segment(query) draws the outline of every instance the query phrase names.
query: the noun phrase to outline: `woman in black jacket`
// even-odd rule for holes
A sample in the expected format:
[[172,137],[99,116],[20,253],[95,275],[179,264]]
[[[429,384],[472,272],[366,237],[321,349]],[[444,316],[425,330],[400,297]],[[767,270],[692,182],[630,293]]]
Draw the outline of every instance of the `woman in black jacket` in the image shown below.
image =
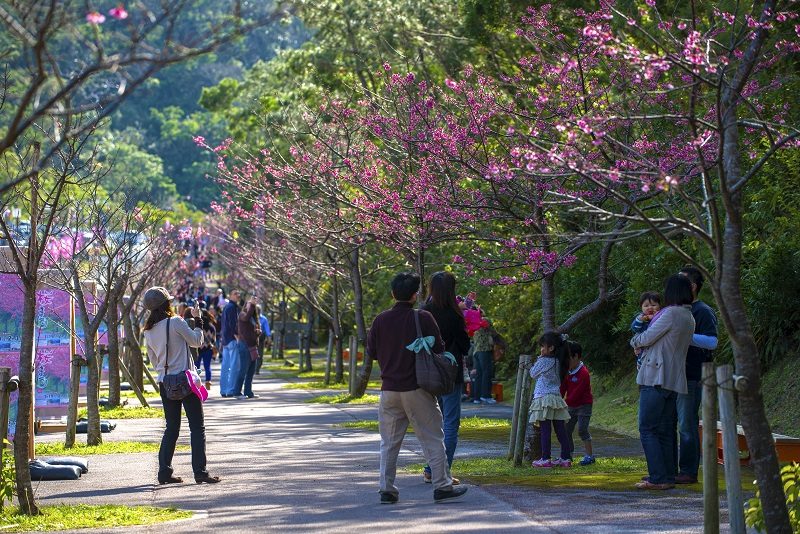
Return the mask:
[[[463,379],[464,357],[468,352],[470,343],[463,314],[456,301],[456,280],[452,273],[442,271],[432,274],[429,283],[429,297],[423,308],[433,315],[439,327],[446,350],[455,356],[459,369],[454,390],[449,394],[438,397],[443,416],[444,440],[448,465],[452,465],[454,455],[458,440],[458,432],[460,424],[461,408],[461,399],[463,387]],[[426,482],[430,482],[430,472],[426,469],[424,476]]]

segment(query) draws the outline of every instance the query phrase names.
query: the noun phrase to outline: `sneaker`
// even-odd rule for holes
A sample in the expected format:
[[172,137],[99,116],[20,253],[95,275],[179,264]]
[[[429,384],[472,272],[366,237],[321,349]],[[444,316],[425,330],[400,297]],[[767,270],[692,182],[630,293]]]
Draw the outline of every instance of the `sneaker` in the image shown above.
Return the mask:
[[555,464],[549,459],[541,458],[543,459],[536,460],[531,463],[532,467],[537,468],[550,468],[554,467]]
[[452,485],[455,486],[460,485],[460,481],[459,479],[455,477],[451,477],[452,481]]
[[675,478],[675,484],[696,484],[698,481],[697,477],[692,476],[687,474],[678,474]]
[[465,486],[457,486],[459,487],[454,487],[450,490],[446,490],[436,489],[434,492],[434,500],[438,502],[459,497],[463,495],[467,492],[468,488]]
[[432,483],[432,475],[431,471],[425,470],[423,470],[423,479],[424,483]]
[[486,404],[495,404],[498,402],[492,398],[481,398],[480,401]]
[[380,492],[380,504],[393,504],[398,502],[398,495],[392,493],[386,492]]
[[480,404],[482,403],[481,400],[477,400],[477,399],[472,401],[473,404]]
[[249,398],[245,395],[237,395],[235,398],[238,400],[246,400]]
[[578,463],[582,466],[586,466],[592,464],[594,464],[596,461],[594,457],[589,455],[585,455],[581,461]]
[[251,399],[255,399],[260,397],[260,396],[256,394],[252,394],[250,395],[246,395],[247,398]]
[[554,467],[571,468],[572,466],[572,459],[567,459],[559,458],[552,461]]

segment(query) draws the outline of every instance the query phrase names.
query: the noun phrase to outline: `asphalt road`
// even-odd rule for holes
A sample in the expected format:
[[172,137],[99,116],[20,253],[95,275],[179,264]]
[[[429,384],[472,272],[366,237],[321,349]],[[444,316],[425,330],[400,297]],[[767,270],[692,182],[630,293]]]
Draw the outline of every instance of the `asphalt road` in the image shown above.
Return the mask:
[[[357,406],[308,404],[303,401],[318,392],[280,389],[284,382],[265,373],[256,377],[255,390],[261,398],[243,401],[213,397],[205,404],[209,471],[224,480],[218,485],[194,485],[188,451],[177,452],[174,463],[176,473],[189,483],[161,486],[156,484],[157,459],[155,453],[90,457],[90,472],[77,481],[42,482],[34,487],[42,505],[54,502],[172,506],[199,512],[194,519],[165,526],[135,527],[133,532],[218,532],[357,533],[382,532],[579,533],[702,532],[702,501],[700,495],[679,489],[663,494],[629,492],[555,491],[497,485],[482,487],[472,486],[463,498],[447,503],[434,503],[431,486],[423,483],[419,474],[399,473],[400,503],[380,506],[377,483],[379,438],[377,433],[339,428],[333,425],[355,419],[376,418],[377,406]],[[162,420],[121,420],[113,433],[103,435],[108,440],[159,441],[163,425]],[[423,461],[418,442],[409,434],[400,453],[399,465]],[[479,454],[481,444],[464,443],[458,454]],[[484,410],[484,414],[502,415],[507,408],[474,407],[468,411]],[[185,421],[179,443],[188,444],[188,426]],[[502,451],[503,443],[486,446],[486,453]],[[49,441],[61,438],[53,435],[38,438]]]

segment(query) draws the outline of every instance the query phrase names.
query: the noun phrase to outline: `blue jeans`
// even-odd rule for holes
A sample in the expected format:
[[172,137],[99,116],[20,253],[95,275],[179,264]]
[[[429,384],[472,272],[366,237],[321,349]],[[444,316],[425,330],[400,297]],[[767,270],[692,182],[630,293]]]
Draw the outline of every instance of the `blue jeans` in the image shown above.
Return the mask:
[[474,353],[473,359],[476,372],[475,381],[473,385],[473,400],[478,400],[481,398],[492,398],[492,393],[491,389],[492,385],[493,363],[493,353],[489,351],[480,351]]
[[654,484],[674,483],[676,471],[675,461],[676,429],[677,410],[676,405],[677,393],[660,387],[648,386],[640,386],[639,413],[639,427],[640,437],[647,463],[650,482]]
[[233,340],[223,347],[223,356],[221,364],[219,384],[220,384],[220,394],[225,397],[229,397],[234,395],[236,390],[234,389],[236,381],[240,371],[240,358],[238,357],[239,349],[239,341]]
[[201,364],[202,364],[205,371],[205,381],[210,383],[211,379],[211,362],[213,353],[211,349],[204,349],[199,351],[198,355],[194,363],[199,372]]
[[458,433],[460,425],[461,407],[461,393],[463,388],[462,384],[456,384],[455,390],[451,393],[438,398],[443,416],[443,421],[444,441],[448,465],[452,466],[454,455],[458,441]]
[[699,381],[687,380],[688,394],[677,394],[677,415],[680,441],[678,466],[680,474],[686,475],[696,478],[698,474],[701,451],[699,437],[699,410],[702,398],[702,386]]
[[[249,388],[252,384],[253,373],[250,373],[251,361],[249,351],[245,343],[241,341],[237,341],[237,354],[239,361],[238,372],[236,376],[233,388],[233,396],[242,396],[242,389],[245,384],[246,380],[249,374]],[[254,364],[252,370],[254,374],[255,369]],[[252,390],[249,395],[252,396]]]

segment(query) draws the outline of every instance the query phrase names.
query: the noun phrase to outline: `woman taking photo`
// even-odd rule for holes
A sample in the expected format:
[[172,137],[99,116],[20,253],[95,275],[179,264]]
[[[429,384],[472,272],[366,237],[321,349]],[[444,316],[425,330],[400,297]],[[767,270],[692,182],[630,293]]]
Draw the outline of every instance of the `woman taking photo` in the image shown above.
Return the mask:
[[211,477],[206,470],[206,450],[203,408],[200,400],[193,392],[181,400],[172,400],[167,397],[163,382],[166,375],[177,375],[187,370],[192,360],[189,347],[200,347],[203,341],[202,321],[197,303],[190,310],[197,326],[192,330],[185,320],[173,313],[170,303],[173,298],[164,287],[151,287],[143,297],[144,305],[150,312],[145,324],[144,333],[149,357],[158,375],[159,388],[166,424],[159,452],[159,465],[158,480],[160,484],[181,483],[183,479],[173,475],[172,461],[180,429],[181,419],[181,406],[183,406],[189,423],[192,463],[195,481],[199,483],[219,483],[219,477]]
[[676,474],[676,454],[677,394],[688,392],[685,366],[687,353],[695,328],[695,323],[691,311],[693,298],[691,284],[687,277],[675,274],[667,279],[664,292],[664,307],[651,320],[648,329],[634,336],[629,344],[635,349],[643,348],[642,363],[637,375],[640,392],[639,407],[639,432],[647,463],[649,475],[635,486],[640,489],[663,490],[673,488]]
[[[440,397],[439,401],[443,416],[444,440],[448,465],[452,465],[454,455],[458,440],[461,410],[461,398],[463,387],[463,381],[464,355],[468,352],[470,344],[463,313],[456,300],[456,279],[450,272],[437,272],[432,275],[429,284],[429,299],[422,308],[432,314],[439,327],[446,351],[450,352],[456,358],[459,371],[456,377],[454,392]],[[423,474],[425,482],[431,482],[431,471],[426,467]]]

